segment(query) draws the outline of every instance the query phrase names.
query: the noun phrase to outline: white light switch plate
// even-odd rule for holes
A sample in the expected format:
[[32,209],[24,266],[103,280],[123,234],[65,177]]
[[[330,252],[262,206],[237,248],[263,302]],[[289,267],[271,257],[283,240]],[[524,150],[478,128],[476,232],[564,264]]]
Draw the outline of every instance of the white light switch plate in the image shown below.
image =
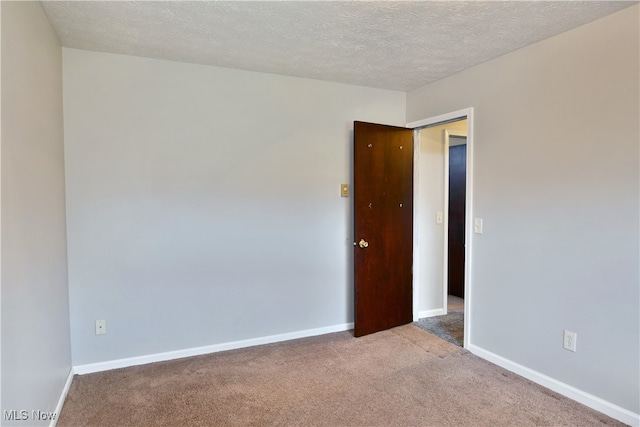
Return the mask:
[[474,221],[474,233],[478,234],[482,234],[483,232],[483,219],[481,218],[475,218]]

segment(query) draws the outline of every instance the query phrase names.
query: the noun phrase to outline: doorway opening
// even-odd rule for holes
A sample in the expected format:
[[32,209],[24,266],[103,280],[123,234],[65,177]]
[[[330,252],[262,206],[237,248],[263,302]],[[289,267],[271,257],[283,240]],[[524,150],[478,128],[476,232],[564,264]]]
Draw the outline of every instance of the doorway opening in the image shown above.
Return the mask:
[[445,129],[443,133],[444,168],[445,188],[444,207],[448,222],[446,228],[446,257],[445,265],[447,270],[446,281],[447,290],[446,294],[448,299],[445,304],[450,311],[454,298],[465,299],[464,282],[465,270],[464,261],[466,193],[466,132]]
[[471,302],[471,272],[472,190],[473,139],[472,116],[474,111],[471,108],[411,123],[406,126],[414,130],[415,149],[414,176],[414,284],[414,321],[423,320],[425,324],[434,322],[444,336],[451,332],[453,343],[465,347],[469,345],[471,334],[472,307]]

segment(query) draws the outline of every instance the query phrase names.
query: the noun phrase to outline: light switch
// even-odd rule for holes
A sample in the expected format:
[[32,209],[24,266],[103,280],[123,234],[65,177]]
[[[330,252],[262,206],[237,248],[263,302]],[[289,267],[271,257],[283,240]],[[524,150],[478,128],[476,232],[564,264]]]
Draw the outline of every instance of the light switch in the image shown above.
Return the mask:
[[483,219],[481,218],[475,218],[474,221],[474,233],[478,234],[482,234],[483,232]]
[[438,211],[436,215],[436,223],[438,224],[442,224],[443,222],[443,212]]
[[348,197],[349,195],[349,185],[347,184],[341,184],[341,196],[344,197]]

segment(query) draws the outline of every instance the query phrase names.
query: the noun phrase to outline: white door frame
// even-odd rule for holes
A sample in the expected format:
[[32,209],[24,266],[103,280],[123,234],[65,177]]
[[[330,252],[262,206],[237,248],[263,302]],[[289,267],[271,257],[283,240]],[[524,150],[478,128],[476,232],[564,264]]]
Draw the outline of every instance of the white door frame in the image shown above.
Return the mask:
[[[419,265],[419,241],[418,237],[419,223],[418,201],[419,197],[418,180],[419,173],[418,169],[419,161],[419,128],[465,119],[467,120],[467,163],[466,188],[465,237],[465,271],[464,344],[465,348],[469,346],[471,340],[472,298],[472,267],[473,207],[473,154],[474,150],[473,129],[473,109],[472,107],[405,124],[407,128],[415,129],[414,136],[414,241],[413,308],[413,314],[414,320],[418,320],[418,302],[419,292],[418,285],[420,276]],[[444,230],[445,234],[443,282],[443,309],[445,314],[447,309],[446,269],[447,257],[447,238],[446,234],[448,225],[448,196],[445,192]],[[448,138],[445,138],[445,155],[446,159],[445,168],[448,176]],[[445,178],[445,190],[448,190],[448,179]]]

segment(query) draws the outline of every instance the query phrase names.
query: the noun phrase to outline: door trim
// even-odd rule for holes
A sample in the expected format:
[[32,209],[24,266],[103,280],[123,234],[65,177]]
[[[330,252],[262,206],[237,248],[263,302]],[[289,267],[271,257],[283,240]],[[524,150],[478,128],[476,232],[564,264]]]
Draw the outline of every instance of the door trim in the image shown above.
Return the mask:
[[[465,240],[465,292],[464,341],[463,345],[466,349],[471,343],[473,310],[472,299],[472,284],[473,280],[472,263],[473,223],[473,163],[474,143],[473,132],[474,126],[473,107],[467,108],[412,122],[406,124],[407,128],[414,129],[414,237],[419,227],[418,207],[419,190],[418,186],[419,144],[417,137],[419,129],[425,127],[459,120],[467,118],[467,164],[466,187]],[[420,277],[418,258],[419,254],[419,242],[416,237],[414,241],[414,253],[413,298],[414,320],[418,319],[417,301],[419,296],[418,281]],[[446,303],[443,307],[446,313]],[[446,299],[446,293],[442,299]]]

